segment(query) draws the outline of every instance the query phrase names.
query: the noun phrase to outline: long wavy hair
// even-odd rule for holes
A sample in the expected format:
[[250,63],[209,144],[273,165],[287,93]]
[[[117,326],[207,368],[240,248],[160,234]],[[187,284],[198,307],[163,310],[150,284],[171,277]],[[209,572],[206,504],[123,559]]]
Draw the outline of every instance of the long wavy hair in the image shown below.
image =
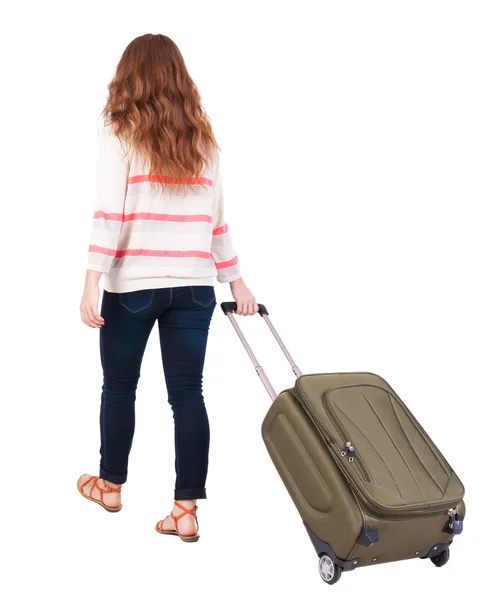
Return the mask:
[[150,184],[172,187],[173,183],[186,191],[210,164],[219,148],[214,136],[209,118],[202,105],[199,92],[188,72],[183,58],[177,46],[169,37],[159,34],[146,34],[133,39],[125,49],[117,66],[114,77],[108,86],[109,93],[106,104],[101,114],[105,125],[111,125],[113,132],[121,141],[127,142],[130,150],[139,153],[145,168],[149,163]]

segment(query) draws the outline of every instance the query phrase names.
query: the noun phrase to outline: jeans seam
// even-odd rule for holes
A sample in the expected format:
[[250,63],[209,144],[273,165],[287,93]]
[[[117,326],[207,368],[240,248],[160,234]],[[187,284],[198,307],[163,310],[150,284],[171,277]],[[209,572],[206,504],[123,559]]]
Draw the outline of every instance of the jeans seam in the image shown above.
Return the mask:
[[[102,399],[101,406],[103,426],[102,428],[103,440],[103,461],[106,468],[107,462],[106,458],[107,452],[107,446],[106,441],[107,437],[106,428],[106,417],[105,412],[106,402],[105,395],[103,389],[102,395]],[[101,358],[102,362],[103,370],[103,385],[104,383],[104,367],[105,363],[104,358],[104,345],[102,331],[100,331]]]

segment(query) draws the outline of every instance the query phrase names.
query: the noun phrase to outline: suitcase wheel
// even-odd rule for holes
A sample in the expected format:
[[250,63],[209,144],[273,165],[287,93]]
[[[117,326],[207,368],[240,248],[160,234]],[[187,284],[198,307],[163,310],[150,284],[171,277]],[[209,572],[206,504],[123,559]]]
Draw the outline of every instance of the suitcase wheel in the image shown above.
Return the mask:
[[444,566],[448,561],[450,557],[450,552],[449,548],[447,548],[444,550],[439,554],[430,558],[431,561],[435,566],[440,567]]
[[322,554],[319,560],[319,573],[322,578],[327,584],[332,585],[338,582],[341,576],[342,570],[340,566],[335,564],[333,560],[326,554]]

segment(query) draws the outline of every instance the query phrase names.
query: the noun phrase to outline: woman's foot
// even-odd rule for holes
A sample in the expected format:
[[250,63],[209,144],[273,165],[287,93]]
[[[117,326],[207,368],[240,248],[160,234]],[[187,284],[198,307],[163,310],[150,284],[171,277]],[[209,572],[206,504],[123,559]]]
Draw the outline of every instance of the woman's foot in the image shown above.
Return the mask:
[[121,498],[121,485],[113,483],[93,475],[85,474],[78,479],[77,485],[78,489],[83,496],[101,505],[110,512],[116,512],[122,509]]
[[197,508],[196,500],[179,500],[174,503],[172,511],[166,518],[158,522],[155,528],[161,533],[168,533],[177,534],[185,541],[194,541],[198,540],[198,521],[196,515]]

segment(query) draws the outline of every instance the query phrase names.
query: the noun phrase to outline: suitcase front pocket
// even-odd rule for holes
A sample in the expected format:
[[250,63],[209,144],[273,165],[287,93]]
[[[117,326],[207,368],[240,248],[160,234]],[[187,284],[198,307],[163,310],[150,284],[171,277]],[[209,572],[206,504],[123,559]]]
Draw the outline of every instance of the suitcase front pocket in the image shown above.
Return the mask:
[[329,421],[328,425],[340,446],[340,453],[336,458],[341,467],[374,510],[387,514],[428,513],[456,506],[463,496],[463,486],[435,445],[408,410],[401,400],[389,390],[375,385],[363,384],[334,387],[323,395],[323,406]]

